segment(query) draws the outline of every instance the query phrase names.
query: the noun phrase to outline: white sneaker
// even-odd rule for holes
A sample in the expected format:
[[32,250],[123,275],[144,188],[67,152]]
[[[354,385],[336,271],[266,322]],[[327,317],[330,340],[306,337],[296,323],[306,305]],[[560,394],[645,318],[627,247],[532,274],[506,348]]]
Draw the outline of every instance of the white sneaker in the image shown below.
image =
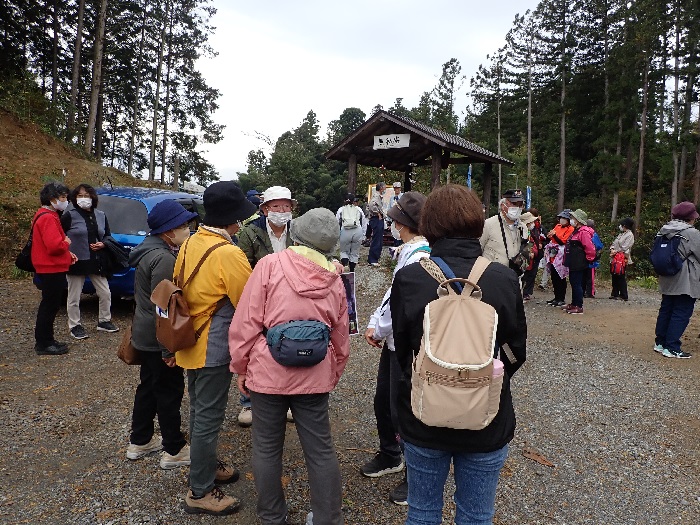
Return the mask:
[[663,353],[664,349],[664,347],[663,346],[659,344],[655,344],[654,349],[654,351],[659,353]]
[[286,414],[286,418],[287,422],[293,423],[294,421],[294,417],[293,417],[291,409],[288,409]]
[[182,466],[189,466],[191,462],[190,459],[190,445],[186,445],[175,455],[171,455],[164,451],[160,461],[160,468],[167,470],[176,468]]
[[252,410],[249,406],[247,407],[243,407],[240,412],[238,416],[238,424],[243,427],[248,427],[252,425]]
[[137,460],[150,454],[158,451],[162,449],[162,437],[154,435],[148,443],[144,445],[137,445],[129,443],[126,454],[127,459],[132,460]]

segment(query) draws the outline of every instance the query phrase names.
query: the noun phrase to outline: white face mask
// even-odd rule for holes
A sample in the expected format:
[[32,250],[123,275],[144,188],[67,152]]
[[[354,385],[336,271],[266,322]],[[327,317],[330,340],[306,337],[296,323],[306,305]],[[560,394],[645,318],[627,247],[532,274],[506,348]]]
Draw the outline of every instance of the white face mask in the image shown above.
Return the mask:
[[52,200],[51,204],[54,209],[61,212],[66,210],[68,206],[69,202],[67,200],[63,201],[57,199],[54,203]]
[[275,226],[280,227],[285,226],[292,218],[292,212],[277,212],[269,211],[267,217],[270,223]]
[[78,198],[77,197],[76,202],[79,207],[83,209],[88,210],[92,207],[92,199],[90,198]]
[[520,217],[522,210],[520,207],[508,207],[506,215],[508,219],[515,221]]
[[576,219],[571,219],[569,224],[575,228],[578,226],[578,221],[574,220]]
[[401,240],[400,232],[403,230],[403,226],[400,230],[396,228],[395,223],[392,222],[391,227],[391,233],[394,239],[399,240]]
[[624,230],[624,229],[622,225],[619,225],[619,229],[622,233]]

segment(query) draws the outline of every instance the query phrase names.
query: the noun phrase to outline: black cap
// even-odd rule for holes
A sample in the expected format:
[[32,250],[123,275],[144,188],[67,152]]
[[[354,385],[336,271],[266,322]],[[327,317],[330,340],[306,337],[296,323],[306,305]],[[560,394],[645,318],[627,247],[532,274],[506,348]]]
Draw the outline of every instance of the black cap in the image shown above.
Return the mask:
[[203,203],[205,211],[204,224],[218,227],[230,225],[248,218],[254,214],[257,210],[256,206],[249,202],[238,185],[231,181],[219,181],[209,186],[203,193]]
[[524,201],[523,194],[522,190],[518,189],[508,189],[503,193],[502,197],[507,199],[512,202],[520,202]]

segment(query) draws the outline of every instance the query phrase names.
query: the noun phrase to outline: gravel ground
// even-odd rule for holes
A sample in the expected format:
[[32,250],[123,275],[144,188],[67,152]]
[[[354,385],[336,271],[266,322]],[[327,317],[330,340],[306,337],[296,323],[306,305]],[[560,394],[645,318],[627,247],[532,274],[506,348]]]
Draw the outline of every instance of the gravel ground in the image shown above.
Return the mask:
[[[529,360],[513,380],[513,392],[519,424],[502,477],[497,499],[496,524],[700,524],[699,359],[669,360],[653,352],[653,327],[660,296],[654,292],[633,289],[629,303],[599,299],[587,301],[585,316],[570,316],[544,305],[544,293],[526,305],[529,327]],[[125,459],[133,396],[139,369],[119,363],[114,352],[121,335],[96,332],[97,299],[89,296],[83,299],[83,321],[91,337],[72,344],[68,356],[40,357],[34,355],[32,331],[39,295],[29,282],[2,280],[0,294],[6,301],[0,316],[0,443],[4,452],[0,457],[0,524],[116,524],[255,523],[255,493],[250,464],[250,431],[237,427],[238,399],[233,390],[220,440],[220,455],[240,468],[243,480],[224,489],[243,501],[239,514],[221,518],[187,516],[180,508],[187,485],[187,469],[161,471],[157,454],[132,463]],[[397,475],[371,480],[361,477],[357,468],[374,453],[376,438],[372,402],[378,354],[355,336],[347,370],[331,399],[330,414],[343,475],[346,524],[401,524],[406,510],[387,501],[388,492],[401,478]],[[284,476],[292,524],[303,524],[309,505],[306,471],[293,424],[289,424],[284,461]],[[391,271],[360,265],[358,271],[358,308],[362,327],[388,285]],[[699,351],[700,322],[692,320],[683,347],[689,352]],[[119,301],[113,307],[114,322],[123,327],[129,314],[129,304]],[[56,321],[58,339],[67,340],[65,310]],[[451,523],[452,504],[446,503],[444,523]],[[182,412],[186,429],[188,409],[186,395]],[[608,297],[604,284],[598,297]],[[447,484],[446,502],[454,488]]]

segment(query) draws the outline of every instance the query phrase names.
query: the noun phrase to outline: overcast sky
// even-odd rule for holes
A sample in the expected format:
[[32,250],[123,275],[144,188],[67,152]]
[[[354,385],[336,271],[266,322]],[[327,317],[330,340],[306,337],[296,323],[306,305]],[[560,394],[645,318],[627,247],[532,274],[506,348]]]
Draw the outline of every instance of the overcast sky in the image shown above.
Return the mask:
[[219,56],[199,62],[199,67],[209,85],[221,90],[220,107],[214,116],[215,121],[225,125],[224,138],[218,145],[206,145],[205,156],[219,172],[222,179],[233,179],[237,171],[245,171],[248,151],[261,148],[269,155],[269,147],[256,136],[256,132],[270,137],[273,142],[285,131],[297,128],[310,109],[316,113],[324,137],[327,124],[338,117],[346,107],[360,107],[368,116],[376,103],[388,108],[401,96],[407,108],[416,106],[421,95],[436,85],[443,64],[453,57],[458,59],[467,78],[462,87],[457,110],[466,106],[469,81],[480,64],[487,64],[486,55],[494,52],[502,45],[516,15],[536,7],[539,0],[355,0],[342,2],[323,0],[212,0],[218,11],[211,22],[217,29],[209,41]]

